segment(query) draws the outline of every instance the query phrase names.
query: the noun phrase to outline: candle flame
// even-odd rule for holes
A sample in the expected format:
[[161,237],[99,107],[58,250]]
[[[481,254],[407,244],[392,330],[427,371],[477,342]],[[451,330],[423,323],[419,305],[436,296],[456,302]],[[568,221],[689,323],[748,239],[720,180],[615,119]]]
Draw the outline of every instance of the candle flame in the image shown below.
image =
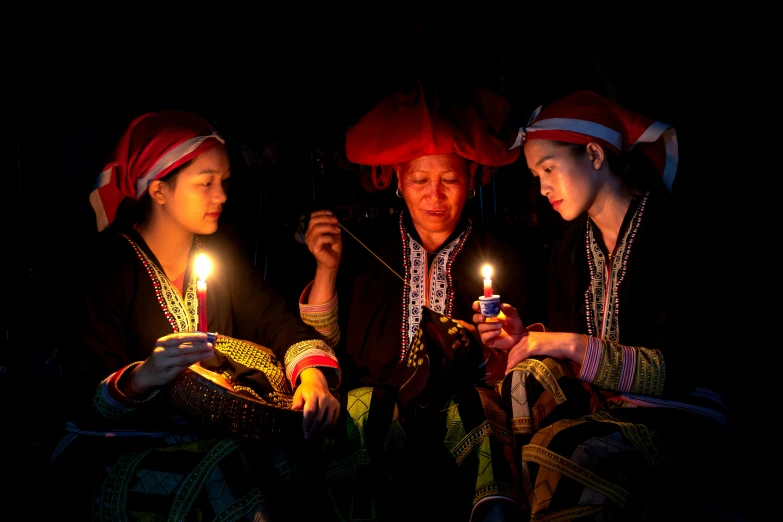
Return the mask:
[[491,279],[492,273],[492,267],[489,265],[484,265],[482,268],[482,273],[485,279]]
[[195,264],[195,270],[198,276],[200,281],[205,281],[207,276],[209,275],[212,269],[212,264],[210,259],[205,254],[201,253],[196,257]]

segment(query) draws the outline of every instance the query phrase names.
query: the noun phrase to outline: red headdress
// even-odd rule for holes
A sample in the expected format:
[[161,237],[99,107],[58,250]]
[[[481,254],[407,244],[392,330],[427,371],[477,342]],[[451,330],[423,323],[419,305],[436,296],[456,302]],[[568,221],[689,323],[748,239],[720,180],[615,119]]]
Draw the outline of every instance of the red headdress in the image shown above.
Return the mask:
[[[426,155],[457,154],[472,162],[471,173],[475,174],[478,165],[484,166],[479,175],[479,184],[485,184],[491,179],[492,174],[498,167],[512,163],[519,157],[519,151],[508,149],[509,138],[502,135],[505,120],[509,112],[509,104],[502,96],[486,88],[476,88],[469,103],[450,103],[436,93],[426,97],[420,81],[417,89],[408,93],[395,93],[383,99],[346,132],[346,158],[353,163],[372,166],[373,185],[379,189],[388,187],[391,180],[392,165],[405,162]],[[376,170],[377,165],[381,167],[379,175]]]
[[146,113],[134,119],[126,129],[113,151],[108,162],[98,177],[90,196],[90,202],[96,214],[98,230],[103,230],[113,221],[121,201],[126,197],[138,199],[145,193],[150,182],[160,178],[191,159],[215,147],[223,145],[225,141],[206,120],[195,114],[183,111],[171,110],[166,111]]
[[672,126],[646,117],[631,111],[595,93],[588,91],[577,91],[543,108],[539,107],[532,115],[527,126],[520,128],[517,139],[512,148],[517,148],[527,140],[536,139],[555,140],[578,144],[586,144],[592,141],[596,141],[619,154],[624,154],[637,147],[652,163],[661,175],[666,186],[671,191],[678,164],[678,146],[676,132]]

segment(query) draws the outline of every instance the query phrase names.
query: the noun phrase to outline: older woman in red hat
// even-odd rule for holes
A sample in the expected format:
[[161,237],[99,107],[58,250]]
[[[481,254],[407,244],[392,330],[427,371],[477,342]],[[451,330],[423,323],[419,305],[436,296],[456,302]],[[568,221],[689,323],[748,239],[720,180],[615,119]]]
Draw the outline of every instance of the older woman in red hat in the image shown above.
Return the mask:
[[[349,161],[369,167],[377,189],[392,188],[405,206],[386,223],[364,229],[361,238],[344,235],[337,217],[329,209],[312,212],[305,240],[316,261],[315,275],[300,297],[302,318],[319,329],[336,349],[341,362],[344,409],[366,435],[369,447],[355,446],[351,477],[370,477],[374,471],[358,456],[369,455],[377,464],[397,440],[403,451],[389,456],[383,473],[393,473],[392,486],[377,486],[373,493],[377,500],[383,492],[389,497],[374,506],[356,505],[348,516],[387,519],[499,520],[521,514],[517,471],[512,459],[513,442],[505,414],[497,406],[499,397],[492,385],[502,377],[505,361],[503,354],[481,346],[471,323],[473,302],[482,292],[482,265],[494,266],[494,289],[528,304],[528,268],[537,252],[535,244],[501,242],[468,216],[467,203],[499,167],[515,162],[519,151],[509,149],[512,136],[503,132],[508,105],[502,97],[487,89],[475,89],[464,96],[427,90],[420,82],[416,89],[387,96],[346,132],[346,151]],[[528,319],[527,304],[522,305],[522,314]]]
[[720,513],[713,510],[727,478],[720,451],[726,435],[726,412],[721,395],[710,389],[719,383],[717,377],[705,373],[710,356],[705,354],[699,326],[689,322],[689,306],[699,306],[685,298],[692,269],[682,255],[678,217],[671,192],[678,164],[678,146],[675,128],[633,112],[591,91],[578,91],[539,109],[520,131],[516,145],[523,145],[527,167],[540,184],[540,192],[570,226],[551,248],[547,324],[528,325],[511,304],[501,305],[506,319],[489,322],[480,312],[473,317],[485,343],[508,351],[507,372],[501,389],[520,448],[526,499],[534,519],[640,520],[683,517],[710,521]]
[[[156,520],[268,520],[269,509],[258,479],[262,470],[251,462],[241,437],[232,437],[223,428],[191,418],[171,400],[170,387],[191,369],[234,392],[267,399],[271,406],[304,411],[292,439],[301,441],[336,421],[341,406],[330,390],[339,384],[339,368],[333,351],[322,338],[264,284],[262,277],[236,247],[215,232],[227,197],[226,185],[231,172],[229,153],[220,134],[200,116],[182,110],[145,113],[132,121],[119,140],[90,197],[100,232],[95,250],[79,284],[85,298],[73,302],[74,336],[61,351],[64,381],[68,385],[66,433],[53,457],[53,510],[79,520],[137,519]],[[264,345],[275,354],[265,367],[257,362],[263,356],[250,344],[234,343],[237,353],[217,349],[226,338]],[[196,258],[206,254],[213,267],[201,290]],[[195,387],[186,402],[211,410]],[[209,338],[207,332],[217,332],[221,336]],[[209,395],[212,402],[221,396]]]

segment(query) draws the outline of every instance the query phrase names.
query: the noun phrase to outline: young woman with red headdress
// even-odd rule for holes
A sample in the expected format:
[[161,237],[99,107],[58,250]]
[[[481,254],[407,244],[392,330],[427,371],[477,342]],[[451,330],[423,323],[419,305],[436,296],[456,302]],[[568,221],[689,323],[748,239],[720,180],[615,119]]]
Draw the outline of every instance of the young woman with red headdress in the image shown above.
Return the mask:
[[[226,184],[231,172],[230,156],[222,138],[200,115],[180,111],[162,111],[140,115],[126,128],[90,197],[101,233],[89,266],[80,282],[85,299],[74,303],[74,336],[62,352],[63,377],[69,391],[66,433],[53,457],[53,474],[59,501],[55,509],[79,520],[105,520],[132,516],[152,520],[267,520],[269,513],[259,477],[263,472],[249,460],[249,444],[188,415],[171,402],[169,392],[190,368],[200,375],[211,368],[213,382],[239,384],[252,395],[257,382],[275,385],[268,397],[280,399],[280,407],[303,411],[300,426],[287,437],[295,442],[310,438],[335,422],[341,407],[331,391],[339,384],[339,368],[334,353],[321,337],[264,284],[263,277],[234,245],[215,233],[227,197]],[[206,335],[216,331],[221,338],[248,341],[268,348],[282,365],[277,375],[254,363],[258,356],[248,344],[234,344],[245,353],[217,352],[220,341]],[[201,324],[194,259],[205,252],[214,266],[207,280],[207,324]],[[187,400],[197,403],[202,399],[195,395]],[[286,402],[283,396],[287,390],[293,391]],[[266,378],[259,382],[257,369]]]
[[509,147],[513,135],[502,132],[509,107],[502,97],[489,89],[428,91],[420,82],[416,89],[387,96],[346,132],[346,154],[350,162],[371,167],[375,187],[394,189],[405,204],[401,211],[350,238],[343,234],[337,217],[330,210],[313,211],[304,238],[316,262],[315,277],[300,297],[301,318],[318,328],[336,349],[344,376],[341,388],[345,411],[366,436],[345,452],[355,452],[343,475],[355,482],[374,476],[372,465],[386,459],[381,476],[392,475],[392,484],[372,486],[377,504],[353,504],[349,517],[386,520],[500,520],[520,515],[517,471],[513,462],[513,438],[492,383],[502,377],[505,361],[500,354],[481,346],[476,332],[469,332],[472,302],[483,290],[481,270],[484,263],[494,266],[494,288],[512,299],[519,299],[528,320],[528,268],[538,253],[536,244],[503,242],[469,216],[468,201],[499,167],[513,163],[520,155]]
[[530,515],[537,520],[654,520],[679,516],[701,520],[719,518],[715,502],[720,500],[727,475],[719,452],[726,440],[726,412],[721,395],[711,389],[717,382],[716,376],[705,375],[705,341],[689,321],[688,279],[694,277],[685,261],[672,189],[679,161],[675,128],[636,113],[592,92],[580,90],[539,109],[521,130],[515,146],[523,145],[527,167],[540,184],[540,192],[569,225],[551,249],[547,324],[528,324],[511,304],[501,305],[506,319],[490,323],[478,312],[474,317],[483,342],[508,352],[507,370],[501,389],[521,451],[521,466]]

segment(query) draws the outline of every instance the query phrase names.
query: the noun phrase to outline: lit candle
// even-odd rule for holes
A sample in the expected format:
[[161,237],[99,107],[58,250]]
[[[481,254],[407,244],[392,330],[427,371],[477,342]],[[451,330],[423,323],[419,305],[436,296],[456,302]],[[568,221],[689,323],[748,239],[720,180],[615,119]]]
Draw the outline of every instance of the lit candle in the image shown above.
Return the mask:
[[207,289],[206,280],[207,275],[211,272],[212,264],[208,257],[203,253],[198,255],[195,261],[195,270],[198,276],[197,287],[197,310],[198,314],[197,331],[208,332],[206,293]]
[[489,265],[484,265],[482,269],[482,273],[484,277],[483,285],[483,289],[484,297],[489,298],[493,296],[492,282],[491,278],[492,272],[492,267]]

